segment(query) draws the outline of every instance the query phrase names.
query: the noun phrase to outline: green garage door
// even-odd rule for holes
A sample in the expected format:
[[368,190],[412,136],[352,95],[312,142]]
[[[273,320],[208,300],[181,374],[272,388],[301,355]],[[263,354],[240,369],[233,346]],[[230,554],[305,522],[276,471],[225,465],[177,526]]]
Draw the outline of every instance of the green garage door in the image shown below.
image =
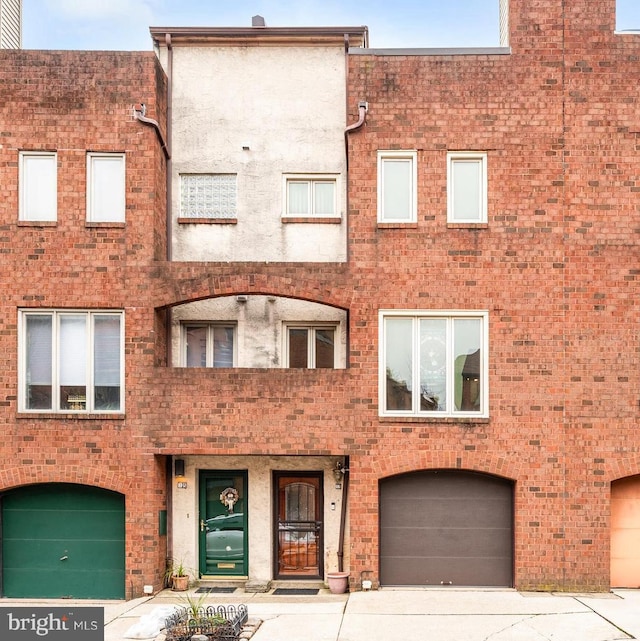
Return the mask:
[[54,598],[121,599],[125,598],[125,547],[124,496],[115,492],[87,486],[68,484],[46,484],[20,488],[2,495],[2,593],[4,597],[21,598]]

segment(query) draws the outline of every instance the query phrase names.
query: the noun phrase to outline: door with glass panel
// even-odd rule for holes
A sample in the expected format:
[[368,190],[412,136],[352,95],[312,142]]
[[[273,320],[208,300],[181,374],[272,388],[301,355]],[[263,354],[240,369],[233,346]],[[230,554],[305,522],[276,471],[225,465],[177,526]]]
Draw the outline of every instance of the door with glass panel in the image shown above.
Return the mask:
[[298,473],[274,472],[275,505],[275,578],[322,578],[323,522],[322,516],[323,512],[322,497],[323,493],[321,472]]
[[200,472],[199,513],[199,555],[200,574],[206,576],[248,576],[247,536],[247,471],[219,471],[207,470]]

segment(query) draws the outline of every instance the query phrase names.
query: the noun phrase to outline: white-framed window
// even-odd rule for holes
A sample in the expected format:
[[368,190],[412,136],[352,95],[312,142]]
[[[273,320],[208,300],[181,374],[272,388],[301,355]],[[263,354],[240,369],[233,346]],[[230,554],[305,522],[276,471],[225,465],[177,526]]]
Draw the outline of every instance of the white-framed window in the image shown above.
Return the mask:
[[337,175],[307,175],[285,174],[284,179],[284,190],[285,216],[300,217],[336,217],[340,216],[337,202],[338,184]]
[[217,323],[187,322],[182,324],[183,362],[183,367],[206,367],[221,368],[234,367],[236,362],[236,342],[235,338],[236,332],[234,325]]
[[19,220],[42,222],[56,221],[57,217],[57,154],[52,152],[21,151],[19,155],[19,182],[20,186],[19,199]]
[[290,368],[327,368],[331,369],[336,367],[336,327],[332,325],[314,325],[297,324],[293,325],[286,325],[285,337],[286,341],[285,349],[286,361],[286,366]]
[[417,151],[378,151],[378,187],[377,191],[378,213],[378,222],[404,223],[415,222],[417,218]]
[[447,157],[447,181],[448,223],[487,223],[487,154],[482,152],[448,152]]
[[100,311],[41,311],[21,310],[20,315],[20,407],[22,411],[69,412],[101,413],[102,412],[123,412],[124,396],[122,392],[124,384],[124,312]]
[[201,173],[203,174],[180,174],[180,217],[184,218],[221,219],[232,219],[237,217],[237,174],[228,174]]
[[488,313],[481,311],[380,311],[380,415],[401,416],[405,415],[444,416],[488,416]]
[[126,197],[125,192],[125,155],[121,153],[101,153],[89,152],[87,156],[87,222],[104,222],[121,223],[125,222]]

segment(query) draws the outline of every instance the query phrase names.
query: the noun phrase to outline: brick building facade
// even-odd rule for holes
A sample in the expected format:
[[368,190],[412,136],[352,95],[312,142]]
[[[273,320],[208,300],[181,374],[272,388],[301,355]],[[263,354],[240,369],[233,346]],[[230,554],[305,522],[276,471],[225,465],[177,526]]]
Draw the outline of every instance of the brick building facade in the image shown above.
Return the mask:
[[[12,98],[1,107],[0,160],[3,296],[0,318],[0,346],[5,355],[2,454],[4,594],[18,594],[9,555],[23,540],[8,525],[18,511],[47,499],[26,493],[40,484],[70,483],[113,491],[124,498],[123,596],[138,596],[144,585],[161,586],[165,557],[186,554],[197,575],[268,583],[275,579],[322,578],[343,565],[355,590],[365,578],[377,585],[494,585],[530,589],[593,590],[640,585],[640,559],[634,549],[640,451],[635,435],[638,407],[636,253],[638,106],[634,88],[640,44],[636,35],[615,34],[615,0],[510,1],[508,46],[487,50],[376,50],[352,46],[346,58],[344,127],[358,124],[338,139],[348,157],[348,169],[294,168],[281,162],[285,201],[291,185],[346,181],[346,204],[336,223],[347,233],[326,236],[347,244],[345,259],[285,260],[190,260],[188,242],[168,261],[167,241],[182,223],[165,214],[166,186],[196,172],[229,174],[216,166],[173,170],[162,149],[164,135],[176,162],[186,156],[170,144],[185,132],[183,119],[165,124],[167,84],[172,108],[187,110],[191,96],[176,74],[180,64],[179,37],[174,44],[175,68],[149,54],[0,52],[2,93]],[[63,333],[71,310],[91,328],[120,319],[124,368],[118,412],[94,411],[117,384],[91,378],[95,399],[82,401],[54,349],[56,384],[83,405],[48,411],[28,405],[53,383],[37,380],[30,360],[42,315]],[[293,343],[265,364],[190,367],[182,337],[205,327],[235,330],[259,305],[267,326],[311,330],[346,327],[344,365],[287,367]],[[125,222],[87,222],[87,169],[100,153],[127,165]],[[57,215],[53,221],[31,220],[19,189],[30,170],[31,152],[57,153]],[[239,531],[242,561],[209,557],[214,520],[234,511],[208,512],[225,483],[237,491],[235,514],[249,514]],[[234,140],[238,152],[237,185],[263,168],[268,129],[257,146],[253,140]],[[280,510],[280,494],[300,499],[303,488],[320,529],[304,534]],[[263,211],[291,234],[292,223],[278,206]],[[301,541],[314,556],[315,566],[295,560]],[[160,130],[133,117],[139,102]],[[197,47],[229,47],[201,32]],[[102,361],[96,342],[88,367]],[[206,178],[217,195],[223,182]],[[277,564],[284,553],[293,570]],[[308,234],[323,233],[307,221]]]

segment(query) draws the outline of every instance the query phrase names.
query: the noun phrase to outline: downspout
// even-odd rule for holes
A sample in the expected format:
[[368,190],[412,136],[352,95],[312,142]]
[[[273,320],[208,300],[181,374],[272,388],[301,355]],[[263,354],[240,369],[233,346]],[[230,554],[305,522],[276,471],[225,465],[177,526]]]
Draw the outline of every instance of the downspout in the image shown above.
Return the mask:
[[[172,94],[173,72],[173,52],[171,34],[168,33],[164,35],[167,48],[167,137],[170,146],[172,143]],[[167,236],[167,261],[172,261],[172,165],[170,157],[167,161],[167,182],[166,186],[167,198],[166,216]]]
[[145,103],[139,103],[134,106],[134,117],[141,122],[154,128],[158,139],[161,145],[164,154],[167,161],[170,159],[170,153],[159,124],[156,120],[146,117],[146,107]]
[[368,109],[368,102],[364,101],[360,101],[358,104],[359,118],[357,122],[347,127],[344,132],[345,142],[345,147],[347,170],[349,165],[348,142],[348,137],[349,133],[357,130],[363,126],[365,122]]
[[349,456],[345,457],[344,467],[342,468],[343,474],[342,494],[341,509],[340,522],[339,537],[337,554],[338,564],[338,572],[344,572],[344,543],[346,524],[347,503],[348,499],[349,479]]

